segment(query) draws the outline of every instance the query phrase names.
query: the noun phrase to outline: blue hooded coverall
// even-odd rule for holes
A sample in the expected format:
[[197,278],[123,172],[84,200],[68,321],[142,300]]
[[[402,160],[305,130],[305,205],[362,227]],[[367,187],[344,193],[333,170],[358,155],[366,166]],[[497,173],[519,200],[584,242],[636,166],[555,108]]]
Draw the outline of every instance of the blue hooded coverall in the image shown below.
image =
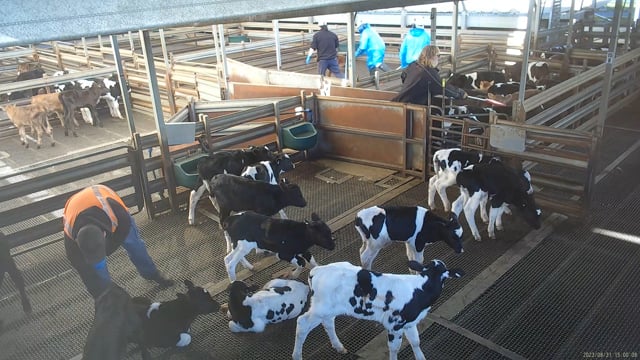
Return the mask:
[[364,23],[358,27],[358,31],[360,34],[360,41],[358,49],[356,50],[355,57],[357,57],[365,53],[367,54],[367,66],[370,71],[383,64],[386,45],[379,34],[366,23]]
[[430,45],[431,39],[431,35],[424,28],[417,27],[409,29],[405,36],[400,48],[399,55],[401,68],[406,68],[411,63],[417,60],[421,52],[425,46]]

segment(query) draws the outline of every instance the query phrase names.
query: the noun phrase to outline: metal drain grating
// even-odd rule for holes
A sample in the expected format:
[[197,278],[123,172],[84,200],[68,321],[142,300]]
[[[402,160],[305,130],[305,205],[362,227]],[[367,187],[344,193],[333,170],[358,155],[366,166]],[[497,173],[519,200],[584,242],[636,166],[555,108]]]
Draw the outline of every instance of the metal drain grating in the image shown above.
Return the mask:
[[353,176],[343,173],[331,168],[328,168],[316,174],[315,177],[328,183],[333,183],[340,184],[354,177]]
[[378,186],[385,188],[392,188],[397,186],[405,181],[406,181],[406,179],[395,175],[391,175],[375,183]]

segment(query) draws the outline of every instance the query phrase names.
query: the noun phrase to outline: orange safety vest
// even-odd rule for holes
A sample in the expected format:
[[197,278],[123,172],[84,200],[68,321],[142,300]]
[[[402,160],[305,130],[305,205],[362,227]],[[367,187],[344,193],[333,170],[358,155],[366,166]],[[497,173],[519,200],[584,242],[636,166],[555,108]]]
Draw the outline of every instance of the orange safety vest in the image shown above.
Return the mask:
[[119,224],[116,216],[106,199],[112,199],[116,201],[129,211],[122,199],[109,187],[102,185],[94,185],[84,189],[70,197],[66,202],[63,215],[64,229],[65,234],[72,239],[72,230],[76,219],[79,214],[90,207],[99,207],[107,214],[111,221],[111,231],[114,232]]

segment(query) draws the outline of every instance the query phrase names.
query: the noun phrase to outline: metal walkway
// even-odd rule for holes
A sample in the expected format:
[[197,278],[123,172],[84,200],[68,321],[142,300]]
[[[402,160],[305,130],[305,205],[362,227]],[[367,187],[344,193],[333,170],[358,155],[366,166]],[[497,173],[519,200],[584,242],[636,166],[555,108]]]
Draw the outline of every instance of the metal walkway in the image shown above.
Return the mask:
[[[640,293],[639,274],[640,246],[597,233],[593,228],[640,236],[640,225],[638,221],[640,154],[637,143],[640,126],[624,115],[638,112],[630,107],[608,129],[602,158],[605,165],[612,162],[631,147],[628,158],[613,167],[597,186],[591,216],[582,222],[570,221],[559,222],[557,215],[545,214],[543,221],[554,226],[533,233],[516,216],[505,219],[506,230],[498,233],[498,239],[475,242],[467,230],[465,234],[465,252],[458,256],[442,243],[427,248],[425,258],[441,258],[450,266],[465,269],[466,277],[448,282],[430,320],[423,323],[422,346],[429,359],[575,359],[601,356],[637,358],[640,354],[637,325],[640,321],[640,311],[635,303]],[[6,280],[0,292],[0,318],[5,323],[0,336],[0,359],[69,359],[81,352],[93,315],[93,302],[65,258],[63,246],[59,243],[15,257],[18,265],[23,270],[34,312],[31,316],[24,316],[11,280]],[[316,212],[331,225],[338,240],[335,251],[312,249],[319,262],[326,263],[345,260],[358,263],[359,238],[352,225],[353,213],[361,207],[385,203],[426,205],[426,189],[424,184],[414,179],[388,175],[383,169],[368,169],[373,176],[359,174],[348,166],[340,169],[320,161],[303,163],[286,177],[300,185],[309,203],[305,209],[289,208],[286,212],[291,218],[301,220]],[[143,214],[135,217],[157,266],[170,277],[179,280],[188,278],[199,284],[206,284],[220,302],[226,302],[228,282],[222,260],[226,246],[217,224],[201,213],[196,217],[197,226],[188,226],[185,209],[179,213],[164,215],[151,222]],[[154,355],[160,358],[183,359],[289,359],[293,348],[295,321],[269,326],[263,334],[234,334],[229,331],[225,314],[214,314],[196,319],[192,328],[193,344],[183,351],[154,350]],[[324,331],[319,327],[312,332],[305,344],[304,355],[306,359],[386,359],[386,341],[379,324],[339,316],[336,326],[338,335],[351,353],[339,356],[331,347]],[[180,284],[162,291],[138,275],[123,251],[119,250],[108,259],[113,278],[135,296],[147,296],[155,300],[169,300],[185,288]],[[383,250],[373,264],[375,270],[407,273],[405,249],[399,244]],[[240,271],[240,277],[261,285],[288,265],[252,255],[248,260],[259,265],[259,272]],[[414,359],[410,348],[403,348],[399,359]],[[136,359],[140,356],[132,345],[130,358]],[[204,199],[199,206],[206,211],[210,206]]]

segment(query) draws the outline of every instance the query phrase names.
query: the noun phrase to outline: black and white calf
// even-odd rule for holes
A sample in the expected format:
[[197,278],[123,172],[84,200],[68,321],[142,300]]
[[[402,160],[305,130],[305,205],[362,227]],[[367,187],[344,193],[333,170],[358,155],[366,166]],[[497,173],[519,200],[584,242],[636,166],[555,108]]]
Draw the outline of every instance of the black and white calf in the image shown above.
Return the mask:
[[358,212],[355,221],[355,227],[361,237],[363,243],[360,249],[361,265],[366,269],[371,269],[372,263],[380,250],[388,245],[393,241],[400,241],[405,242],[407,257],[422,264],[425,246],[432,244],[439,241],[443,241],[457,253],[463,252],[462,239],[463,230],[457,220],[457,216],[452,215],[450,220],[446,220],[419,206],[382,207],[374,206]]
[[131,342],[138,343],[144,360],[150,360],[151,357],[144,342],[142,326],[143,314],[147,309],[142,305],[135,304],[129,294],[115,283],[111,283],[107,289],[95,300],[95,314],[93,324],[89,331],[83,351],[83,359],[110,360],[116,360],[123,359],[126,354],[127,344]]
[[[216,152],[205,158],[201,159],[197,165],[198,178],[196,188],[190,192],[188,223],[193,226],[195,222],[195,209],[199,200],[206,190],[211,194],[211,190],[209,181],[216,175],[221,174],[226,174],[241,175],[242,171],[248,166],[255,164],[261,161],[269,161],[275,159],[275,154],[266,147],[260,147],[250,146],[249,148]],[[213,202],[211,195],[209,199]]]
[[[295,167],[289,155],[283,153],[281,154],[275,155],[275,159],[268,161],[261,161],[255,165],[247,166],[240,175],[254,180],[268,183],[276,186],[280,181],[280,176],[287,171],[294,169]],[[285,211],[280,209],[279,213],[281,218],[287,219]]]
[[311,289],[311,304],[309,310],[298,318],[295,344],[292,356],[294,360],[302,360],[302,349],[307,336],[316,326],[322,324],[334,349],[346,355],[347,351],[340,341],[335,330],[335,316],[346,315],[356,318],[375,321],[383,325],[388,334],[389,360],[395,360],[404,335],[410,343],[416,359],[424,360],[425,356],[420,348],[420,339],[417,324],[424,319],[441,293],[447,278],[460,278],[464,273],[457,269],[448,269],[442,260],[433,260],[424,265],[415,261],[409,261],[409,268],[418,273],[414,275],[406,274],[389,274],[373,272],[353,265],[347,262],[340,262],[316,267],[310,271],[309,282]]
[[329,250],[335,249],[335,240],[328,225],[320,219],[318,215],[313,213],[310,221],[301,222],[285,219],[276,219],[250,211],[230,216],[224,221],[224,228],[233,243],[233,250],[223,259],[231,282],[236,280],[235,270],[238,263],[242,262],[245,267],[251,269],[244,257],[253,250],[272,253],[281,260],[290,262],[295,268],[289,277],[294,278],[298,277],[307,261],[312,268],[318,265],[309,250],[314,244]]
[[[120,103],[122,96],[122,88],[118,80],[118,75],[111,75],[111,76],[96,80],[88,80],[82,79],[53,85],[56,92],[62,92],[66,90],[77,89],[87,89],[93,86],[96,81],[102,83],[107,90],[97,101],[105,100],[110,112],[110,117],[115,118],[124,119],[120,111]],[[86,123],[94,123],[91,113],[84,108],[81,108],[82,115]],[[62,76],[71,72],[67,70],[62,71],[57,71],[53,73],[52,77]]]
[[242,171],[241,176],[247,177],[251,179],[268,183],[275,185],[279,183],[280,176],[287,171],[294,169],[295,167],[289,155],[284,153],[275,155],[274,160],[262,161],[256,164],[248,166]]
[[134,303],[147,309],[142,319],[143,339],[144,343],[148,346],[155,347],[183,347],[191,344],[191,337],[190,330],[191,324],[197,316],[212,313],[219,310],[220,306],[203,287],[195,286],[190,280],[185,280],[184,283],[187,288],[187,294],[177,293],[177,299],[164,302],[151,302],[148,298],[138,297],[133,299]]
[[430,209],[435,210],[435,196],[436,190],[442,201],[445,212],[449,212],[451,205],[446,193],[446,189],[451,186],[456,184],[456,176],[465,167],[482,162],[483,158],[483,154],[475,152],[470,152],[464,151],[459,148],[450,148],[436,151],[433,156],[433,163],[434,175],[429,179],[428,188],[428,205]]
[[[254,211],[260,214],[268,216],[272,216],[288,206],[304,207],[307,204],[298,185],[294,184],[290,184],[283,178],[278,185],[274,185],[230,174],[220,174],[213,177],[209,183],[212,202],[218,209],[221,228],[231,213],[231,212],[250,211]],[[225,238],[227,242],[227,253],[232,252],[231,240],[226,230],[225,233]],[[243,261],[243,265],[248,264]]]
[[298,280],[280,279],[274,279],[265,284],[262,289],[258,290],[241,281],[234,281],[229,288],[229,301],[228,305],[229,329],[233,332],[263,332],[267,324],[273,324],[295,318],[300,315],[306,306],[310,287]]
[[540,229],[540,221],[541,211],[536,205],[533,194],[530,174],[526,171],[517,171],[509,167],[500,161],[494,159],[488,163],[476,164],[463,169],[456,177],[456,182],[460,187],[460,196],[454,201],[452,211],[458,216],[463,209],[468,223],[474,237],[477,241],[481,241],[481,237],[475,222],[475,212],[479,206],[489,200],[491,205],[488,222],[488,234],[490,238],[495,239],[495,227],[502,231],[502,213],[507,211],[506,205],[512,205],[528,224],[535,229]]

